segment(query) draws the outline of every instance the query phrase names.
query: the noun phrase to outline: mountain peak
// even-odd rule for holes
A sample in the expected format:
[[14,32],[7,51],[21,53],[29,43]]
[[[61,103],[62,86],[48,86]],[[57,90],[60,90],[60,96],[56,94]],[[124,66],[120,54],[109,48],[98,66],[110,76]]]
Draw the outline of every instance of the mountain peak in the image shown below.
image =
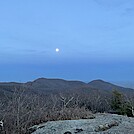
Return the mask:
[[97,80],[93,80],[90,82],[88,83],[100,82],[101,82],[104,83],[102,82],[106,83],[107,83],[107,82],[101,79],[95,79]]
[[103,80],[97,79],[98,80],[94,80],[88,83],[89,86],[93,88],[101,89],[110,90],[115,90],[118,89],[116,90],[120,89],[124,89],[124,88],[110,83]]
[[94,80],[88,83],[88,84],[90,87],[102,90],[113,90],[126,91],[132,91],[134,90],[130,88],[126,88],[116,85],[115,85],[109,82],[103,81],[105,80],[98,79],[96,80]]

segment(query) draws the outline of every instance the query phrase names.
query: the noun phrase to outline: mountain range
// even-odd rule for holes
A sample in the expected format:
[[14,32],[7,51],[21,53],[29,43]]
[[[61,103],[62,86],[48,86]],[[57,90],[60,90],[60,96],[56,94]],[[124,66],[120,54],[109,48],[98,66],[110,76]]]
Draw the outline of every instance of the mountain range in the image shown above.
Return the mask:
[[134,90],[130,88],[127,88],[116,85],[113,84],[102,80],[94,80],[88,83],[87,83],[80,81],[71,81],[60,79],[52,79],[42,78],[38,78],[38,79],[24,83],[10,82],[1,82],[0,85],[0,92],[1,96],[5,93],[9,93],[7,94],[14,92],[14,90],[20,88],[20,89],[24,89],[29,92],[38,93],[55,92],[73,91],[77,92],[78,91],[82,91],[86,90],[86,92],[97,91],[98,91],[102,93],[107,92],[111,92],[113,90],[117,90],[124,93],[130,94],[134,94]]

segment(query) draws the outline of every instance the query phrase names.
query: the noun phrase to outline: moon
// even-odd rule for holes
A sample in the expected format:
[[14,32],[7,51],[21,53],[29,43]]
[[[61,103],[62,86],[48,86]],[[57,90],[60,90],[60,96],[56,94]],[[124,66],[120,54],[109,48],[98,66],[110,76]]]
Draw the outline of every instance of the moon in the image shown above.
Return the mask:
[[54,50],[58,53],[60,51],[59,48],[57,48]]

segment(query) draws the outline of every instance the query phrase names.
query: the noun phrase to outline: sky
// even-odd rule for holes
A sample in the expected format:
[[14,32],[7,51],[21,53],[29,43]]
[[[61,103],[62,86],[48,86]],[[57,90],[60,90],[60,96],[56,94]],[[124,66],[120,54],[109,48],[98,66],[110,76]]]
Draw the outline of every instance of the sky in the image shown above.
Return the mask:
[[[134,0],[69,0],[11,0],[0,1],[0,81],[11,81],[24,82],[41,77],[50,78],[61,78],[69,80],[81,80],[87,82],[96,79],[102,79],[108,81],[134,81],[134,36]],[[56,48],[59,48],[59,52],[55,52]]]

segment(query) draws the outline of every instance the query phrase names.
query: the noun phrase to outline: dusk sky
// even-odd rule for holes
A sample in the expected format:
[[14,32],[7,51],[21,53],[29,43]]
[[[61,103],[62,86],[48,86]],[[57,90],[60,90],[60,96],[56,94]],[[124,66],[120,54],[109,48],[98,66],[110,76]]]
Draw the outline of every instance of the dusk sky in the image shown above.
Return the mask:
[[[134,0],[4,0],[0,2],[0,81],[14,81],[23,82],[36,79],[40,77],[51,78],[61,78],[69,80],[81,80],[87,82],[96,79],[102,79],[108,81],[133,81],[134,75]],[[59,48],[59,52],[55,52],[56,48]]]

